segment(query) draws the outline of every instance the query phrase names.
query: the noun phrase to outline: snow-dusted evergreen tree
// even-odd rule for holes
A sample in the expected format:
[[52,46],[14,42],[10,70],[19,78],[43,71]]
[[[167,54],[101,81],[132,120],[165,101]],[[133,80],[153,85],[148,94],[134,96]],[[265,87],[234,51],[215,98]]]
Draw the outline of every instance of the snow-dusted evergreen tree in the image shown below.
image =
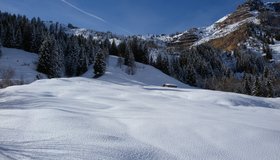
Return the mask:
[[244,82],[243,86],[244,84],[243,89],[244,87],[244,93],[250,95],[252,94],[252,89],[251,91],[252,85],[252,80],[251,76],[246,74],[244,77],[244,81],[243,84]]
[[23,44],[23,49],[27,51],[31,51],[30,48],[31,48],[32,34],[32,28],[31,24],[28,24],[28,23],[24,25],[23,32],[23,41],[24,39]]
[[8,24],[8,26],[6,30],[6,34],[4,36],[4,40],[3,44],[7,47],[10,48],[14,47],[16,43],[15,30],[15,26],[12,24]]
[[93,37],[91,36],[90,35],[86,42],[85,46],[85,50],[86,54],[88,57],[88,63],[91,64],[92,64],[93,61],[94,63],[95,52],[94,48],[95,42],[93,41]]
[[135,36],[131,39],[129,39],[129,44],[132,51],[134,55],[135,59],[135,61],[146,64],[148,63],[147,51],[145,50],[145,46],[144,43],[146,42],[141,39]]
[[274,89],[273,84],[271,80],[267,80],[265,85],[267,89],[267,95],[265,96],[270,97],[274,97],[275,96],[274,93]]
[[113,40],[112,44],[109,51],[111,55],[119,56],[118,55],[118,50],[117,46],[115,42],[115,40]]
[[19,26],[16,32],[16,36],[15,34],[16,38],[15,48],[19,48],[18,49],[22,48],[23,42],[23,37],[22,32],[20,27]]
[[64,76],[63,75],[64,68],[63,59],[64,59],[63,54],[56,41],[53,35],[47,35],[41,46],[39,53],[39,62],[37,68],[38,71],[46,74],[51,78]]
[[195,70],[193,66],[188,66],[187,73],[188,77],[187,75],[187,82],[186,80],[187,84],[188,84],[192,86],[196,86],[196,75]]
[[168,55],[163,55],[159,54],[156,60],[155,67],[160,70],[166,74],[169,74],[169,62],[167,56]]
[[77,76],[78,76],[86,72],[87,70],[87,68],[89,64],[88,57],[87,58],[86,53],[84,45],[83,44],[80,48],[80,52],[77,54],[79,54],[77,68]]
[[270,49],[268,44],[264,44],[263,47],[263,52],[264,52],[266,56],[265,57],[269,60],[273,58],[272,52],[271,49]]
[[93,66],[95,77],[99,77],[105,74],[106,70],[106,65],[104,52],[100,49],[99,50],[97,53],[95,60],[94,66]]
[[130,45],[127,45],[125,55],[124,63],[127,67],[126,69],[126,73],[130,75],[134,75],[136,72],[136,67],[134,55],[130,47]]
[[79,59],[80,47],[78,41],[76,37],[71,37],[69,41],[68,40],[68,44],[65,55],[65,65],[66,75],[70,77],[78,75],[77,74],[77,67]]
[[119,44],[118,49],[118,56],[123,57],[124,57],[126,51],[127,45],[125,41],[123,41]]
[[109,57],[110,57],[109,53],[109,49],[108,48],[104,48],[103,50],[102,48],[102,51],[105,57],[105,61],[109,66]]
[[256,77],[255,81],[252,88],[252,95],[255,96],[261,96],[261,84],[259,78],[260,77]]
[[100,47],[103,49],[105,49],[105,48],[109,50],[111,47],[111,43],[109,39],[107,37],[103,43],[101,44],[104,44]]
[[2,55],[2,47],[1,38],[0,40],[0,59]]

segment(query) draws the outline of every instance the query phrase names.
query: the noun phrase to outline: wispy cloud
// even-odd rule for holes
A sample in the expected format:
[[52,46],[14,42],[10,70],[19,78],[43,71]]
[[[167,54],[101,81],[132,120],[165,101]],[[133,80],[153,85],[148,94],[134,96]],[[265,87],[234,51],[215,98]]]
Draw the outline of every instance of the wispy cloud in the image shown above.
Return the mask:
[[70,3],[65,0],[61,0],[61,1],[69,6],[82,13],[94,18],[103,22],[106,23],[106,21],[102,18],[98,16],[83,10],[83,9],[80,8]]

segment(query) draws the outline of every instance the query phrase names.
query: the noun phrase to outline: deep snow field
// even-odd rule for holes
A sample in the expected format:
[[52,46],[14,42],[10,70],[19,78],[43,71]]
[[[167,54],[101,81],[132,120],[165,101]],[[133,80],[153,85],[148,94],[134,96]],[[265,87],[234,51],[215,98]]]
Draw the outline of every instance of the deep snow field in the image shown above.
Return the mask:
[[[20,86],[15,86],[0,90],[0,160],[27,160],[31,159],[52,160],[166,160],[279,160],[280,154],[280,99],[260,98],[230,93],[203,90],[189,87],[167,76],[150,66],[138,64],[137,74],[133,76],[126,75],[122,70],[116,67],[116,57],[111,57],[110,66],[105,76],[98,79],[93,79],[91,70],[82,77],[78,78],[47,79],[34,82],[28,85]],[[160,86],[164,83],[176,84],[180,88],[164,88]]]

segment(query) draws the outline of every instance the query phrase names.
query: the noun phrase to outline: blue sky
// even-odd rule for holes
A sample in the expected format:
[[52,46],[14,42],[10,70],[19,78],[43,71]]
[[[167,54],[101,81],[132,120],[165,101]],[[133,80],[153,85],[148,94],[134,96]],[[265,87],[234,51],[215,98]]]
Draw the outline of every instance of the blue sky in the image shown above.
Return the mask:
[[112,31],[113,33],[126,34],[150,34],[173,33],[179,31],[183,31],[189,28],[205,26],[209,25],[225,15],[235,10],[238,5],[244,2],[244,0],[0,0],[0,10],[15,13],[27,15],[29,17],[40,17],[44,20],[49,20],[58,21],[62,23],[68,23],[70,22],[75,25],[81,27],[89,28],[101,31]]

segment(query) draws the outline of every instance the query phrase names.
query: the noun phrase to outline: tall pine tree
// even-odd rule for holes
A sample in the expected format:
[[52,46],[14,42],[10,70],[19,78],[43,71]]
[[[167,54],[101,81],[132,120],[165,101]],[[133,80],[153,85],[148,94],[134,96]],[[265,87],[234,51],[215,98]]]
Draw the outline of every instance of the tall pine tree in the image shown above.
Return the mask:
[[68,42],[68,44],[65,55],[65,61],[66,75],[70,77],[75,76],[77,75],[77,71],[79,59],[80,47],[78,42],[77,37],[71,37]]
[[261,96],[261,84],[259,78],[260,77],[256,77],[252,90],[252,95],[255,96]]
[[40,57],[39,58],[39,62],[37,68],[38,71],[47,74],[50,78],[54,78],[63,76],[64,67],[63,60],[64,59],[63,54],[57,43],[57,42],[53,36],[48,35],[43,42],[39,52]]
[[2,47],[1,38],[0,40],[0,59],[2,55]]
[[119,56],[118,55],[118,50],[117,46],[115,42],[115,40],[113,40],[112,44],[109,51],[111,55]]
[[106,69],[105,56],[103,52],[100,50],[102,49],[100,49],[97,54],[95,60],[94,66],[93,66],[95,77],[99,77],[105,74]]
[[127,65],[127,69],[126,70],[127,74],[132,75],[134,75],[136,73],[136,69],[135,58],[133,53],[131,49],[129,44],[128,43],[125,54],[124,64]]

